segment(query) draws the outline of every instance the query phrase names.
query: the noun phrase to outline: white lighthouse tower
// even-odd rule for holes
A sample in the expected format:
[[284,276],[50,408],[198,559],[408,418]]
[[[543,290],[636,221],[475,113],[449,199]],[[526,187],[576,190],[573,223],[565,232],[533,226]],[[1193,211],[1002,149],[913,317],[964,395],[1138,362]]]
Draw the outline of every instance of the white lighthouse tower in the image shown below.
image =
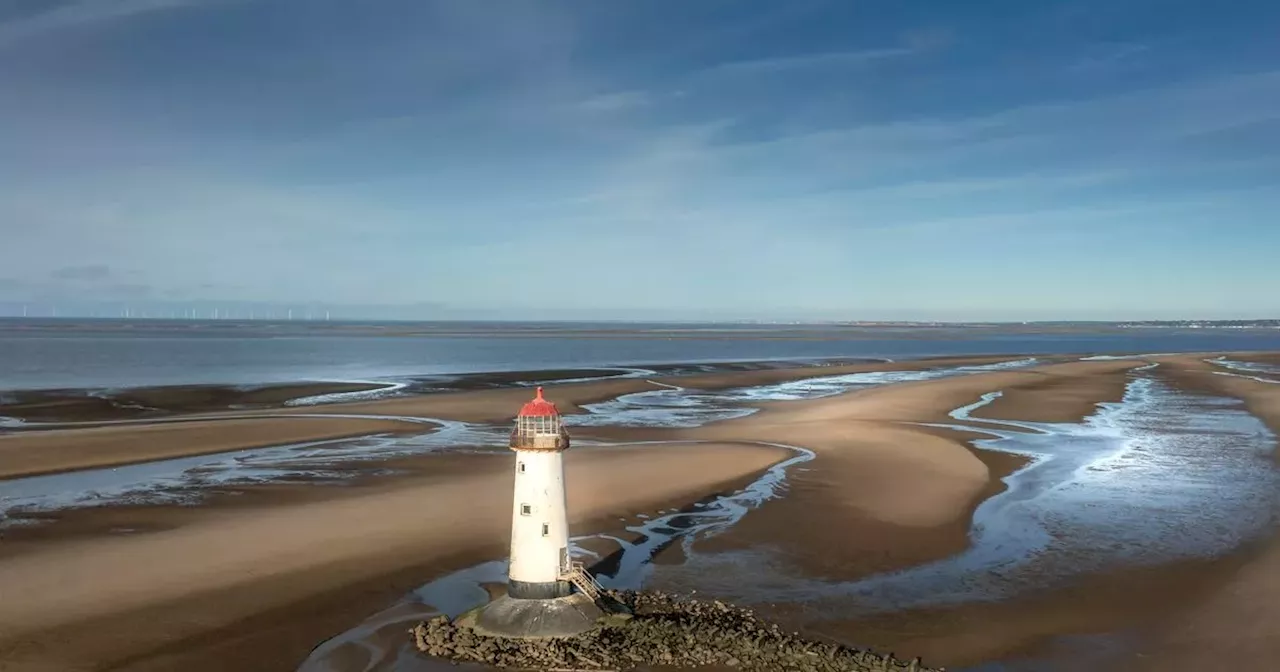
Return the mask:
[[602,589],[579,563],[573,562],[569,553],[567,509],[563,457],[571,442],[556,406],[543,397],[543,389],[538,387],[535,398],[522,407],[510,436],[509,446],[516,454],[507,595],[488,604],[475,615],[474,627],[486,634],[509,637],[558,637],[574,635],[595,627],[604,613],[598,604]]
[[519,599],[548,599],[568,596],[573,590],[567,576],[571,567],[568,550],[567,512],[564,478],[563,455],[570,443],[556,406],[543,397],[543,389],[538,387],[535,398],[522,406],[510,438],[510,447],[516,454],[515,477],[509,569],[509,596]]

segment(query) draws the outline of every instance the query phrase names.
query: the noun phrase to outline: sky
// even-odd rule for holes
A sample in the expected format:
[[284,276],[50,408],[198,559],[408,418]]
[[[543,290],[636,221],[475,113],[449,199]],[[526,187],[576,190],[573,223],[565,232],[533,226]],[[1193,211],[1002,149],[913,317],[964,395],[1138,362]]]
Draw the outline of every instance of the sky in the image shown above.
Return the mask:
[[0,306],[65,304],[381,306],[386,315],[410,318],[499,317],[514,319],[890,319],[961,320],[1251,318],[1280,316],[1280,7],[1272,1],[1099,0],[557,1],[327,0],[0,0]]

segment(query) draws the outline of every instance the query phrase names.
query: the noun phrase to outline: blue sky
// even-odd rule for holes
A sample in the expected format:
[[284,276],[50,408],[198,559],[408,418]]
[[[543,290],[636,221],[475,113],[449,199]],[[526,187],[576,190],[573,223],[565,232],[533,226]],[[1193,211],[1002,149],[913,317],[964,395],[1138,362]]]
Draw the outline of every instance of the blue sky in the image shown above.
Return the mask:
[[0,0],[0,300],[403,304],[408,317],[463,315],[467,307],[506,317],[985,319],[1256,317],[1280,315],[1280,4],[1245,0],[1217,3],[1174,0],[826,1],[565,2],[388,0]]

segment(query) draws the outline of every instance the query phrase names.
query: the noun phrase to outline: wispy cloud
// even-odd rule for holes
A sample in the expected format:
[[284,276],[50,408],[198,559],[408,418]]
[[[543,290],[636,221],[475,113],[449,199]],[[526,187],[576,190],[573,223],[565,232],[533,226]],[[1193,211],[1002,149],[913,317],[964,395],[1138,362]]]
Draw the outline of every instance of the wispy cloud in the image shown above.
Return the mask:
[[[687,238],[694,229],[722,236],[726,228],[763,240],[776,240],[778,224],[785,222],[789,239],[847,240],[872,231],[907,235],[920,230],[953,232],[970,225],[1050,229],[1128,215],[1137,223],[1156,212],[1151,198],[1176,183],[1180,199],[1201,198],[1208,204],[1219,203],[1237,175],[1250,175],[1280,166],[1274,159],[1212,161],[1181,144],[1189,135],[1280,114],[1280,99],[1273,96],[1275,72],[1192,82],[1059,104],[1030,105],[959,118],[903,120],[795,132],[764,139],[739,137],[725,131],[733,122],[652,130],[628,152],[619,153],[612,167],[580,178],[590,191],[564,207],[596,225],[634,225]],[[1248,110],[1233,114],[1222,108],[1225,100],[1249,100]],[[1176,202],[1163,194],[1158,203]]]
[[735,61],[718,64],[702,70],[702,74],[751,74],[778,73],[810,68],[831,68],[859,66],[889,59],[904,57],[916,52],[912,49],[903,47],[862,50],[827,52]]
[[0,23],[0,46],[43,35],[60,30],[126,18],[132,16],[200,4],[209,0],[76,0],[62,3],[50,3],[54,7],[36,13]]
[[908,119],[816,129],[748,140],[715,149],[739,165],[749,160],[810,163],[816,158],[829,157],[835,165],[849,167],[864,162],[874,168],[884,168],[896,157],[938,165],[962,155],[989,157],[992,151],[1043,153],[1039,158],[1052,163],[1080,156],[1095,163],[1126,152],[1143,154],[1159,149],[1173,150],[1184,139],[1280,118],[1280,69],[1190,81],[1093,98],[1030,104],[965,117]]
[[[289,300],[318,296],[413,303],[446,286],[453,301],[538,303],[548,286],[567,287],[565,306],[726,306],[760,311],[810,300],[815,308],[850,306],[850,287],[884,285],[884,305],[961,306],[973,295],[1011,302],[1001,281],[964,292],[956,281],[980,266],[956,259],[999,253],[1068,276],[1077,265],[1057,245],[1087,245],[1083,230],[1116,243],[1080,255],[1094,264],[1159,271],[1191,253],[1122,260],[1158,226],[1210,247],[1217,238],[1199,232],[1211,223],[1260,242],[1226,255],[1235,267],[1276,240],[1265,219],[1280,195],[1226,190],[1264,183],[1280,166],[1273,128],[1280,118],[1280,72],[1240,74],[1259,62],[1215,60],[1199,72],[1130,78],[1136,69],[1176,55],[1177,40],[1148,30],[1093,47],[1067,35],[1060,44],[1025,44],[1030,61],[1009,59],[1005,37],[1020,21],[972,22],[959,7],[930,19],[957,28],[920,28],[918,12],[882,20],[868,43],[846,9],[833,13],[851,27],[843,38],[828,14],[798,10],[841,3],[786,3],[785,17],[753,10],[690,12],[680,27],[648,2],[578,12],[574,3],[515,3],[499,14],[456,0],[394,0],[395,12],[368,12],[351,3],[310,0],[31,0],[22,16],[0,9],[0,44],[57,45],[61,39],[136,28],[137,43],[81,44],[84,58],[101,58],[101,67],[85,68],[51,48],[39,58],[10,58],[0,74],[0,91],[21,91],[24,106],[0,106],[0,145],[16,159],[0,166],[0,228],[15,253],[0,275],[30,284],[91,285],[177,287],[193,296],[240,295]],[[204,5],[244,9],[217,17],[236,29],[238,48],[228,52],[206,32]],[[661,253],[663,274],[625,272],[648,252]],[[1085,56],[1107,77],[1071,77],[1070,66]],[[763,273],[772,281],[746,299],[739,289]],[[143,47],[149,35],[167,45],[164,60]],[[296,30],[280,32],[277,21],[305,13]],[[1102,284],[1062,283],[1083,296]],[[529,264],[528,259],[567,258],[573,265]],[[889,70],[910,70],[910,77],[871,77]]]

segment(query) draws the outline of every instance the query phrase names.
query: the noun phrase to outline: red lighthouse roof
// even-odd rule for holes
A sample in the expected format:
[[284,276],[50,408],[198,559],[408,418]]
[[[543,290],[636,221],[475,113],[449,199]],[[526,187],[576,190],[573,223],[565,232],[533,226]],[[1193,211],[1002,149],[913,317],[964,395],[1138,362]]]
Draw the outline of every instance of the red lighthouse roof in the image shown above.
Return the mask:
[[519,414],[520,417],[542,416],[559,416],[558,410],[554,403],[543,398],[543,387],[536,387],[536,397],[524,405]]

